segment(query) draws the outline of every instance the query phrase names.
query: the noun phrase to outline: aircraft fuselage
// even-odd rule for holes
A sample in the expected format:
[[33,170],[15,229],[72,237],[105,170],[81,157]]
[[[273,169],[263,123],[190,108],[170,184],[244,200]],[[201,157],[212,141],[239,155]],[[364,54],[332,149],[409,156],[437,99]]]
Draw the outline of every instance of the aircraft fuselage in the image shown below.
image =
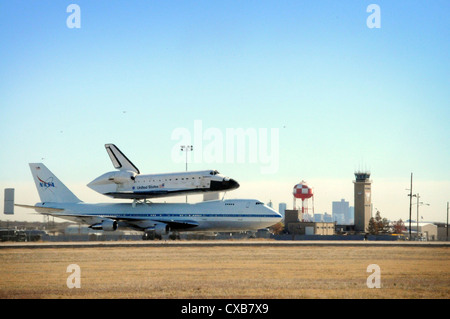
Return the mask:
[[140,199],[195,194],[210,192],[220,192],[232,190],[238,188],[239,184],[234,180],[223,175],[214,170],[206,170],[204,171],[195,171],[174,173],[137,175],[133,172],[126,171],[110,172],[102,175],[91,182],[87,186],[101,194],[115,198],[132,199]]
[[[193,204],[183,203],[141,203],[133,207],[128,203],[118,203],[114,204],[108,203],[92,204],[82,203],[38,203],[40,214],[47,208],[52,216],[93,225],[102,223],[108,220],[117,221],[119,226],[143,230],[150,229],[158,224],[168,225],[171,231],[209,231],[213,232],[255,230],[265,228],[278,223],[283,218],[280,214],[258,200],[248,199],[233,199],[229,200],[221,200],[207,201]],[[59,212],[51,211],[56,208],[64,210]]]

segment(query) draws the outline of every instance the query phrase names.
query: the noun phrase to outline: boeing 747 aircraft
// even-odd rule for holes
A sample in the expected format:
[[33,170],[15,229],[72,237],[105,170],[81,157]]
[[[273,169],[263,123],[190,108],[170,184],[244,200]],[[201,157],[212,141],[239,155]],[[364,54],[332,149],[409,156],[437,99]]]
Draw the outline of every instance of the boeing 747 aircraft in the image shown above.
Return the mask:
[[166,234],[187,231],[211,232],[256,230],[268,227],[281,221],[282,216],[278,213],[258,200],[248,199],[220,200],[209,201],[192,204],[182,203],[139,203],[135,205],[128,203],[108,203],[92,204],[84,203],[75,195],[42,163],[29,164],[41,201],[33,206],[16,204],[16,206],[35,209],[39,213],[86,224],[93,229],[108,231],[114,231],[121,227],[129,228],[142,231],[151,238],[160,237]]
[[140,200],[150,198],[195,194],[214,193],[228,191],[238,188],[239,184],[235,180],[221,174],[216,170],[195,171],[174,173],[158,174],[145,174],[141,175],[139,169],[113,144],[106,144],[105,147],[114,167],[119,171],[114,171],[103,174],[92,181],[87,186],[96,191],[104,195],[116,198]]

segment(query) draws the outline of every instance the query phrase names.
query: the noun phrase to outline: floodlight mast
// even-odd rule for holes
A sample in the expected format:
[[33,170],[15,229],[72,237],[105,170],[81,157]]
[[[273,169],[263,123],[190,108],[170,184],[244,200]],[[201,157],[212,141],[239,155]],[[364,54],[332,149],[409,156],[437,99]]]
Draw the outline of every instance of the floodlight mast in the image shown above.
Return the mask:
[[417,194],[413,195],[413,196],[417,198],[417,238],[419,234],[418,232],[419,226],[419,206],[422,205],[430,206],[430,204],[429,203],[419,202],[420,197],[421,197],[418,192]]
[[[189,151],[193,151],[193,145],[181,145],[180,148],[181,151],[185,151],[186,155],[186,173],[188,170],[188,153]],[[187,202],[187,194],[186,196],[186,204]]]

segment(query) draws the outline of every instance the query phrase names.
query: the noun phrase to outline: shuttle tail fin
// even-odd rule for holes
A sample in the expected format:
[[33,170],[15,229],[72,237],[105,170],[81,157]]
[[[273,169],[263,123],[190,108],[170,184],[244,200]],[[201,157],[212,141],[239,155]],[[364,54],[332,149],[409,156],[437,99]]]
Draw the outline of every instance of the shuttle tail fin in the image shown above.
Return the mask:
[[82,202],[77,196],[75,196],[43,163],[31,163],[29,164],[38,192],[39,196],[42,202],[74,203]]
[[108,154],[111,160],[113,165],[116,169],[137,172],[135,173],[140,174],[139,170],[121,151],[113,144],[105,144],[105,147]]

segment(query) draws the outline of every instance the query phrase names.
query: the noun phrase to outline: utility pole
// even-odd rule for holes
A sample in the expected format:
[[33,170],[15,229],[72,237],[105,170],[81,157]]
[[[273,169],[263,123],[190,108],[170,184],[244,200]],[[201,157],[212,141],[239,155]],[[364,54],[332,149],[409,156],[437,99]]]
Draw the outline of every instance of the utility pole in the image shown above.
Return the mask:
[[417,241],[419,238],[419,199],[420,197],[418,192],[417,194],[414,195],[417,197],[417,218],[416,225],[417,223],[416,233]]
[[413,173],[411,173],[411,178],[410,189],[410,194],[408,195],[410,198],[409,215],[409,240],[411,240],[411,225],[412,203],[412,196],[413,198],[412,191],[412,187]]

